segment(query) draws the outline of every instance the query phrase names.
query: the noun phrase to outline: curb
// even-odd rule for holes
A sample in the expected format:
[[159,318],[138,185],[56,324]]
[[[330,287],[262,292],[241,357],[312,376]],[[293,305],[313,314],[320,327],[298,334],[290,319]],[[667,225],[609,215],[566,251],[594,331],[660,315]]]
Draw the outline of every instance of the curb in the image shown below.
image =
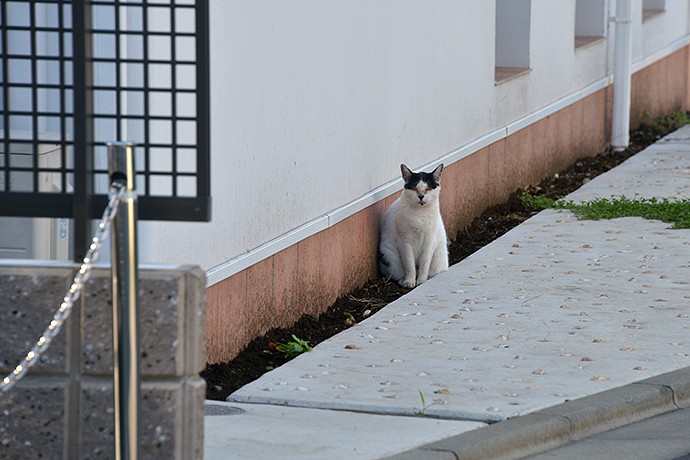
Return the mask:
[[511,419],[432,443],[389,457],[394,460],[410,460],[517,459],[547,451],[570,442],[672,411],[690,406],[690,367],[688,367],[579,399]]

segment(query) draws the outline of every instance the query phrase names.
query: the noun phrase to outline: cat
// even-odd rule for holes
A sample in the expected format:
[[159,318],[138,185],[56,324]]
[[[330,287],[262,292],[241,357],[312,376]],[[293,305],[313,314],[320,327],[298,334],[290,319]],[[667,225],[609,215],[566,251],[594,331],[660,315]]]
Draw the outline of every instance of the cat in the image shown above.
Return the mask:
[[394,280],[404,287],[411,288],[421,284],[431,277],[448,269],[448,261],[447,238],[439,207],[440,181],[443,163],[430,173],[424,172],[415,173],[402,163],[401,170],[405,186],[400,196],[385,213],[382,225],[378,257],[379,269],[384,278]]

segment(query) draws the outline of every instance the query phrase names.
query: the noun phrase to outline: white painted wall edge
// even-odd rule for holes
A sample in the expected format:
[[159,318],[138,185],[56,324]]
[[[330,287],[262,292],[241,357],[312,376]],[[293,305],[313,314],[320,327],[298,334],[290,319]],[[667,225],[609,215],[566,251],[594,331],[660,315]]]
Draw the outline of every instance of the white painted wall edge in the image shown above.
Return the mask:
[[[309,222],[256,248],[234,258],[207,271],[207,287],[215,284],[327,228],[397,192],[402,189],[402,179],[397,179],[379,187],[357,199]],[[611,73],[597,81],[500,128],[478,138],[419,169],[430,170],[442,163],[446,165],[452,164],[480,150],[485,147],[543,119],[607,87],[613,82],[613,77]],[[634,73],[690,45],[690,35],[686,35],[660,50],[633,63],[632,72]]]
[[651,54],[634,61],[631,66],[631,70],[633,74],[666,57],[676,52],[689,45],[690,45],[690,34],[689,34],[676,40],[670,44]]

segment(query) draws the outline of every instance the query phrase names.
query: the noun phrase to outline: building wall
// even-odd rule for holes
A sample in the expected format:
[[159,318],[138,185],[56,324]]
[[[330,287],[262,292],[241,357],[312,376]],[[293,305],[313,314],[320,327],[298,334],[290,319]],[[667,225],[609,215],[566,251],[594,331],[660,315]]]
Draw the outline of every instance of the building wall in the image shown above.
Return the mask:
[[[398,195],[394,194],[337,223],[222,281],[208,287],[208,362],[220,362],[232,359],[254,338],[274,327],[286,326],[296,321],[304,313],[316,315],[323,312],[339,297],[377,275],[375,263],[379,226],[384,211]],[[441,199],[441,210],[449,235],[454,236],[491,205],[502,202],[519,187],[524,187],[565,168],[578,159],[600,153],[608,145],[610,130],[612,87],[606,87],[500,140],[494,142],[444,169]],[[690,91],[687,86],[690,75],[690,47],[686,47],[634,74],[632,81],[633,92],[632,107],[633,114],[644,114],[633,117],[633,127],[655,115],[690,109]]]
[[[213,220],[211,224],[151,222],[142,223],[142,257],[153,262],[193,262],[210,271],[221,268],[220,276],[211,277],[211,283],[230,275],[235,269],[223,267],[230,261],[323,216],[397,179],[401,161],[414,168],[426,165],[480,137],[604,76],[606,43],[596,44],[593,59],[579,59],[577,72],[572,72],[578,57],[573,48],[573,0],[554,2],[532,0],[532,71],[526,78],[495,86],[494,81],[494,2],[472,0],[452,1],[356,1],[333,4],[315,1],[292,2],[246,1],[210,2],[212,160]],[[537,22],[543,18],[559,22],[559,40],[553,40],[553,30]],[[173,243],[177,251],[167,250]]]
[[[576,0],[535,0],[520,2],[529,6],[528,72],[500,83],[495,83],[496,9],[501,2],[466,0],[347,1],[334,4],[310,0],[288,4],[271,0],[211,1],[210,7],[213,221],[209,223],[141,222],[140,245],[142,259],[153,262],[191,262],[206,269],[209,281],[209,361],[231,359],[249,340],[273,326],[289,324],[305,312],[319,313],[341,295],[375,275],[374,256],[380,218],[400,187],[399,165],[402,161],[415,169],[446,163],[442,206],[450,236],[466,225],[487,206],[502,200],[516,188],[537,181],[581,156],[601,151],[608,141],[613,47],[613,26],[605,19],[615,11],[612,0],[603,7],[604,39],[575,48]],[[642,0],[634,0],[634,47],[633,124],[672,107],[687,107],[688,1],[666,0],[666,11],[643,21]]]
[[[235,262],[266,244],[307,226],[315,227],[301,236],[326,227],[319,221],[333,211],[349,206],[381,187],[394,190],[401,161],[415,168],[428,165],[488,134],[608,77],[611,69],[612,40],[603,40],[578,50],[574,46],[575,1],[531,0],[530,71],[525,75],[498,85],[494,84],[495,3],[474,0],[444,1],[369,2],[363,0],[331,5],[309,0],[288,6],[276,1],[210,2],[213,221],[209,223],[142,222],[142,258],[150,262],[195,263],[209,271],[210,283],[218,282],[245,267]],[[641,0],[635,0],[634,60],[639,61],[687,35],[688,2],[682,0],[667,0],[667,12],[642,23]]]

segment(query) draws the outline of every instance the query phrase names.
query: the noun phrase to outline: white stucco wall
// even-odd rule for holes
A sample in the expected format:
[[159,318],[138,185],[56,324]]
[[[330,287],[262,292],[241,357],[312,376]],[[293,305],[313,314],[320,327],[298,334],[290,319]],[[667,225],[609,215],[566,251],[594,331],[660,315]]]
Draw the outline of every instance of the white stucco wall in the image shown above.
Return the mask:
[[[194,262],[207,270],[218,267],[397,179],[401,161],[414,168],[431,163],[478,138],[502,128],[607,77],[607,52],[613,45],[605,40],[581,50],[574,50],[575,0],[531,0],[530,73],[499,85],[494,84],[495,2],[483,0],[350,0],[346,1],[210,0],[212,197],[212,223],[141,222],[140,231],[140,255],[145,262]],[[688,34],[688,0],[666,0],[667,13],[641,25],[641,0],[635,0],[639,18],[635,33],[634,61],[662,49]],[[230,265],[224,274],[233,274]]]
[[688,2],[684,0],[666,0],[666,13],[651,18],[639,25],[642,21],[642,2],[633,1],[634,9],[633,7],[634,20],[638,27],[634,30],[633,39],[634,43],[633,48],[633,61],[642,59],[667,45],[670,40],[674,37],[681,36],[688,33],[688,26],[690,19],[688,15]]

